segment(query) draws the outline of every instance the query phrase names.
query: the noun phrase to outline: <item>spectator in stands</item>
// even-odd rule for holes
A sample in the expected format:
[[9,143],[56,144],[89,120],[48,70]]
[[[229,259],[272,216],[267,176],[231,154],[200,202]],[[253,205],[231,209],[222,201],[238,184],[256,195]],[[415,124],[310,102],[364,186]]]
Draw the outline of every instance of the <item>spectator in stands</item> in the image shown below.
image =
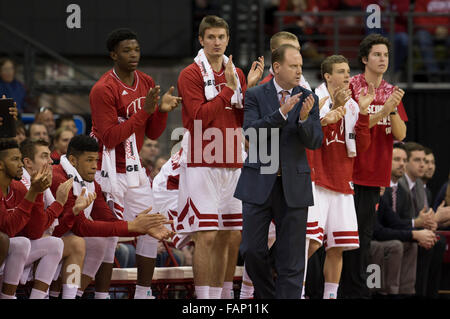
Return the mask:
[[64,127],[68,128],[68,129],[72,130],[73,134],[76,135],[78,134],[78,130],[75,123],[73,116],[74,115],[67,114],[63,114],[65,115],[60,115],[56,122],[57,124],[57,128]]
[[[425,152],[423,146],[417,143],[409,142],[404,145],[407,153],[406,173],[399,180],[399,186],[406,190],[411,199],[412,207],[409,214],[409,218],[414,218],[418,216],[422,213],[424,208],[429,206],[421,178],[423,176],[425,168]],[[445,237],[440,237],[432,248],[428,250],[420,246],[418,250],[418,256],[416,280],[416,293],[418,297],[436,298],[440,282],[441,274],[441,266],[446,245]],[[435,216],[433,212],[433,218],[432,223],[425,227],[435,231],[438,223],[435,218],[443,213],[442,208],[438,208]],[[413,224],[415,228],[420,227],[415,224]]]
[[22,83],[18,81],[15,77],[15,66],[14,61],[8,58],[0,59],[0,96],[4,95],[8,98],[13,98],[16,103],[20,114],[24,112],[25,104],[26,92],[25,88]]
[[44,124],[47,128],[48,135],[52,137],[54,133],[56,125],[54,117],[54,113],[52,109],[48,107],[41,107],[37,113],[35,114],[35,118],[34,122],[36,123],[40,123]]
[[56,130],[54,135],[53,142],[53,152],[51,153],[51,157],[53,161],[53,164],[59,164],[61,155],[63,155],[67,153],[67,149],[70,141],[73,137],[74,135],[73,131],[66,127],[60,127],[60,128]]
[[16,120],[16,136],[15,138],[19,145],[20,145],[20,143],[26,139],[26,131],[25,126],[22,121],[18,120],[17,122]]
[[32,139],[37,140],[41,139],[49,143],[50,143],[50,140],[47,128],[44,124],[38,123],[32,123],[29,128],[29,132],[27,137],[29,137]]
[[[282,31],[287,31],[296,35],[300,42],[302,49],[302,57],[313,63],[320,64],[325,57],[324,54],[320,54],[317,50],[316,46],[310,41],[305,41],[305,37],[310,36],[317,32],[316,24],[318,26],[320,18],[312,15],[304,15],[300,16],[290,16],[284,17],[283,22],[284,26]],[[298,14],[305,12],[318,12],[319,8],[317,5],[315,0],[280,0],[279,11],[286,11]]]
[[433,195],[430,188],[428,186],[427,188],[427,183],[431,180],[435,172],[436,167],[435,162],[435,158],[433,153],[431,149],[427,147],[424,148],[425,152],[425,171],[423,176],[422,179],[424,186],[427,198],[428,203],[431,205],[433,202]]
[[[159,156],[160,152],[159,142],[157,140],[153,140],[145,136],[144,140],[140,153],[139,153],[142,165],[146,170],[146,172],[147,176],[151,176],[151,172],[154,168],[156,158]],[[153,175],[154,176],[157,174]]]
[[445,56],[442,61],[445,66],[445,73],[449,75],[450,69],[450,38],[449,34],[450,26],[450,0],[415,0],[415,13],[444,13],[448,15],[444,16],[419,16],[414,18],[414,25],[417,26],[416,37],[418,41],[422,57],[429,80],[433,82],[437,82],[440,80],[438,63],[435,52],[435,43],[445,47],[444,48]]

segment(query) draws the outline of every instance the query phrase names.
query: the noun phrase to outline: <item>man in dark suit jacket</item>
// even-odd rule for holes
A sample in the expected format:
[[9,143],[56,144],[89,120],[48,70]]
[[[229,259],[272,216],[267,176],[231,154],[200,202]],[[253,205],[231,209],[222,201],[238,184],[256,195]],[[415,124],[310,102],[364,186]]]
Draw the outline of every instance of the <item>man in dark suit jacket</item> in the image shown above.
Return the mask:
[[[408,194],[412,204],[411,214],[413,215],[408,218],[415,218],[421,215],[425,206],[427,211],[431,203],[428,202],[423,183],[421,179],[424,173],[425,163],[425,151],[422,145],[412,142],[407,142],[405,146],[407,157],[406,171],[403,177],[398,180],[398,188],[405,190]],[[416,285],[416,293],[418,297],[437,298],[441,275],[441,267],[446,244],[445,237],[439,237],[433,248],[427,249],[419,247],[418,251],[417,266]],[[430,228],[435,232],[437,224],[433,217],[433,226],[423,225],[423,227]],[[419,227],[415,223],[414,227]]]
[[[293,298],[297,299],[301,297],[305,258],[305,246],[306,226],[308,206],[313,205],[310,171],[304,148],[316,149],[320,147],[323,137],[319,116],[318,99],[316,95],[298,85],[302,71],[302,58],[297,48],[290,45],[284,45],[272,52],[272,66],[275,74],[273,80],[247,91],[245,99],[244,128],[249,136],[249,155],[245,163],[234,195],[243,201],[243,228],[241,250],[250,277],[255,285],[255,298]],[[273,253],[277,279],[274,283],[268,255],[267,241],[269,224],[274,218],[277,237]],[[260,154],[255,153],[259,148],[259,153],[270,150],[270,162]],[[254,134],[248,134],[251,130]]]

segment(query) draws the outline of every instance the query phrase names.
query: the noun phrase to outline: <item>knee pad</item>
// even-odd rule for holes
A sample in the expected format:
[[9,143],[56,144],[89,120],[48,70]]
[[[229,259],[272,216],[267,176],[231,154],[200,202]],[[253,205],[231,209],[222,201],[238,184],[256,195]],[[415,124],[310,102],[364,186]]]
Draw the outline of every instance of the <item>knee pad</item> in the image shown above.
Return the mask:
[[[54,277],[61,260],[64,248],[64,244],[61,238],[60,238],[50,236],[39,239],[39,243],[36,245],[38,250],[45,251],[45,255],[41,257],[38,265],[35,272],[35,280],[38,280],[50,285],[50,284]],[[23,277],[21,281],[22,282],[27,280]]]
[[90,278],[94,278],[105,257],[106,248],[108,243],[108,237],[85,237],[86,249],[86,253],[84,261],[82,273],[90,277]]
[[8,256],[13,255],[26,261],[30,252],[31,247],[31,243],[29,239],[24,237],[13,237],[15,238],[10,238],[10,244],[8,252]]

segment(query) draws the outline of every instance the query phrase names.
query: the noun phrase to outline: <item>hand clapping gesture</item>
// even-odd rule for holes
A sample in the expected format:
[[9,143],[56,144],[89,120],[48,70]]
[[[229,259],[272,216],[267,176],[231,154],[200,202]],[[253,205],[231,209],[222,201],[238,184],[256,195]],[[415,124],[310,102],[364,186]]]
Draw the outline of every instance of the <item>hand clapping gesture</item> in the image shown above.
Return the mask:
[[257,83],[261,78],[263,74],[264,70],[264,57],[260,56],[257,61],[254,61],[247,76],[247,80],[248,88],[252,87],[257,85]]
[[311,110],[314,104],[314,99],[312,94],[310,94],[304,101],[302,105],[302,107],[300,111],[300,120],[303,121],[307,120],[309,113]]
[[44,165],[37,171],[32,172],[31,175],[31,181],[30,190],[37,193],[41,193],[45,191],[47,188],[51,186],[52,179],[51,178],[51,173],[50,169],[51,169],[48,165]]
[[162,96],[162,99],[160,109],[161,112],[169,112],[176,108],[180,102],[181,102],[182,98],[177,96],[173,96],[174,88],[172,85],[169,90]]
[[398,106],[402,99],[405,92],[401,89],[396,86],[393,92],[386,101],[383,109],[385,109],[387,114],[388,114],[394,111],[394,109]]
[[[358,102],[360,110],[360,113],[366,115],[368,114],[368,107],[375,97],[375,89],[373,83],[370,83],[367,89],[365,90],[361,90],[359,97],[359,102]],[[362,92],[365,91],[366,93]]]
[[61,204],[63,207],[67,201],[69,192],[72,188],[73,184],[73,178],[70,178],[65,182],[59,185],[56,192],[55,196],[55,200]]
[[73,210],[74,215],[78,215],[80,211],[81,211],[87,208],[94,201],[96,197],[96,193],[90,193],[86,196],[87,189],[84,186],[79,196],[77,198],[73,207],[72,212]]
[[321,125],[324,126],[329,125],[327,124],[332,124],[336,123],[345,116],[346,111],[345,106],[341,106],[328,112],[321,120]]
[[351,97],[351,90],[343,86],[339,86],[335,91],[333,95],[333,99],[334,103],[332,109],[339,108],[337,107],[344,106]]

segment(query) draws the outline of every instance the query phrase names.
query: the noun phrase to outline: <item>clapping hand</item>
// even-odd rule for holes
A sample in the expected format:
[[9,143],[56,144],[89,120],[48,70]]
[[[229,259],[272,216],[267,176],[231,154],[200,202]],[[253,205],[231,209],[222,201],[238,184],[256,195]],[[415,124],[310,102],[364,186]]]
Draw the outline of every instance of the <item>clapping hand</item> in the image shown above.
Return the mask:
[[225,70],[226,86],[235,91],[237,87],[237,81],[233,67],[232,56],[231,54],[227,63],[225,66]]
[[314,103],[314,99],[312,94],[310,94],[303,102],[302,107],[300,111],[300,120],[303,121],[307,120],[309,113],[313,107]]
[[63,207],[67,201],[69,192],[72,188],[74,179],[72,177],[65,182],[60,184],[57,189],[55,196],[55,200],[61,204]]
[[264,71],[264,57],[260,56],[257,61],[253,62],[247,77],[248,88],[255,86],[262,76]]
[[360,110],[360,113],[366,115],[368,114],[368,108],[369,106],[372,102],[375,97],[375,89],[373,83],[370,83],[367,89],[366,90],[361,90],[359,97],[359,101],[358,102]]
[[147,94],[144,106],[144,110],[149,114],[151,115],[155,110],[158,103],[160,90],[160,86],[158,85],[149,90]]
[[183,98],[177,96],[173,96],[174,88],[172,85],[169,90],[162,96],[162,99],[160,109],[161,112],[169,112],[176,108]]
[[351,90],[347,88],[344,86],[340,86],[334,91],[333,98],[334,103],[333,105],[333,109],[337,108],[341,106],[344,106],[351,97]]
[[94,201],[96,197],[96,193],[95,192],[86,194],[87,191],[85,187],[83,187],[81,192],[79,196],[77,198],[74,205],[72,210],[74,214],[74,215],[78,215],[80,211],[84,210],[85,209],[90,206],[93,201]]
[[41,193],[45,191],[47,188],[51,186],[52,179],[51,178],[51,170],[50,166],[46,164],[41,167],[38,171],[33,171],[31,174],[31,181],[30,190],[37,193]]
[[341,106],[328,112],[321,120],[321,125],[324,126],[329,125],[327,124],[332,124],[336,123],[345,116],[346,111],[345,106]]

